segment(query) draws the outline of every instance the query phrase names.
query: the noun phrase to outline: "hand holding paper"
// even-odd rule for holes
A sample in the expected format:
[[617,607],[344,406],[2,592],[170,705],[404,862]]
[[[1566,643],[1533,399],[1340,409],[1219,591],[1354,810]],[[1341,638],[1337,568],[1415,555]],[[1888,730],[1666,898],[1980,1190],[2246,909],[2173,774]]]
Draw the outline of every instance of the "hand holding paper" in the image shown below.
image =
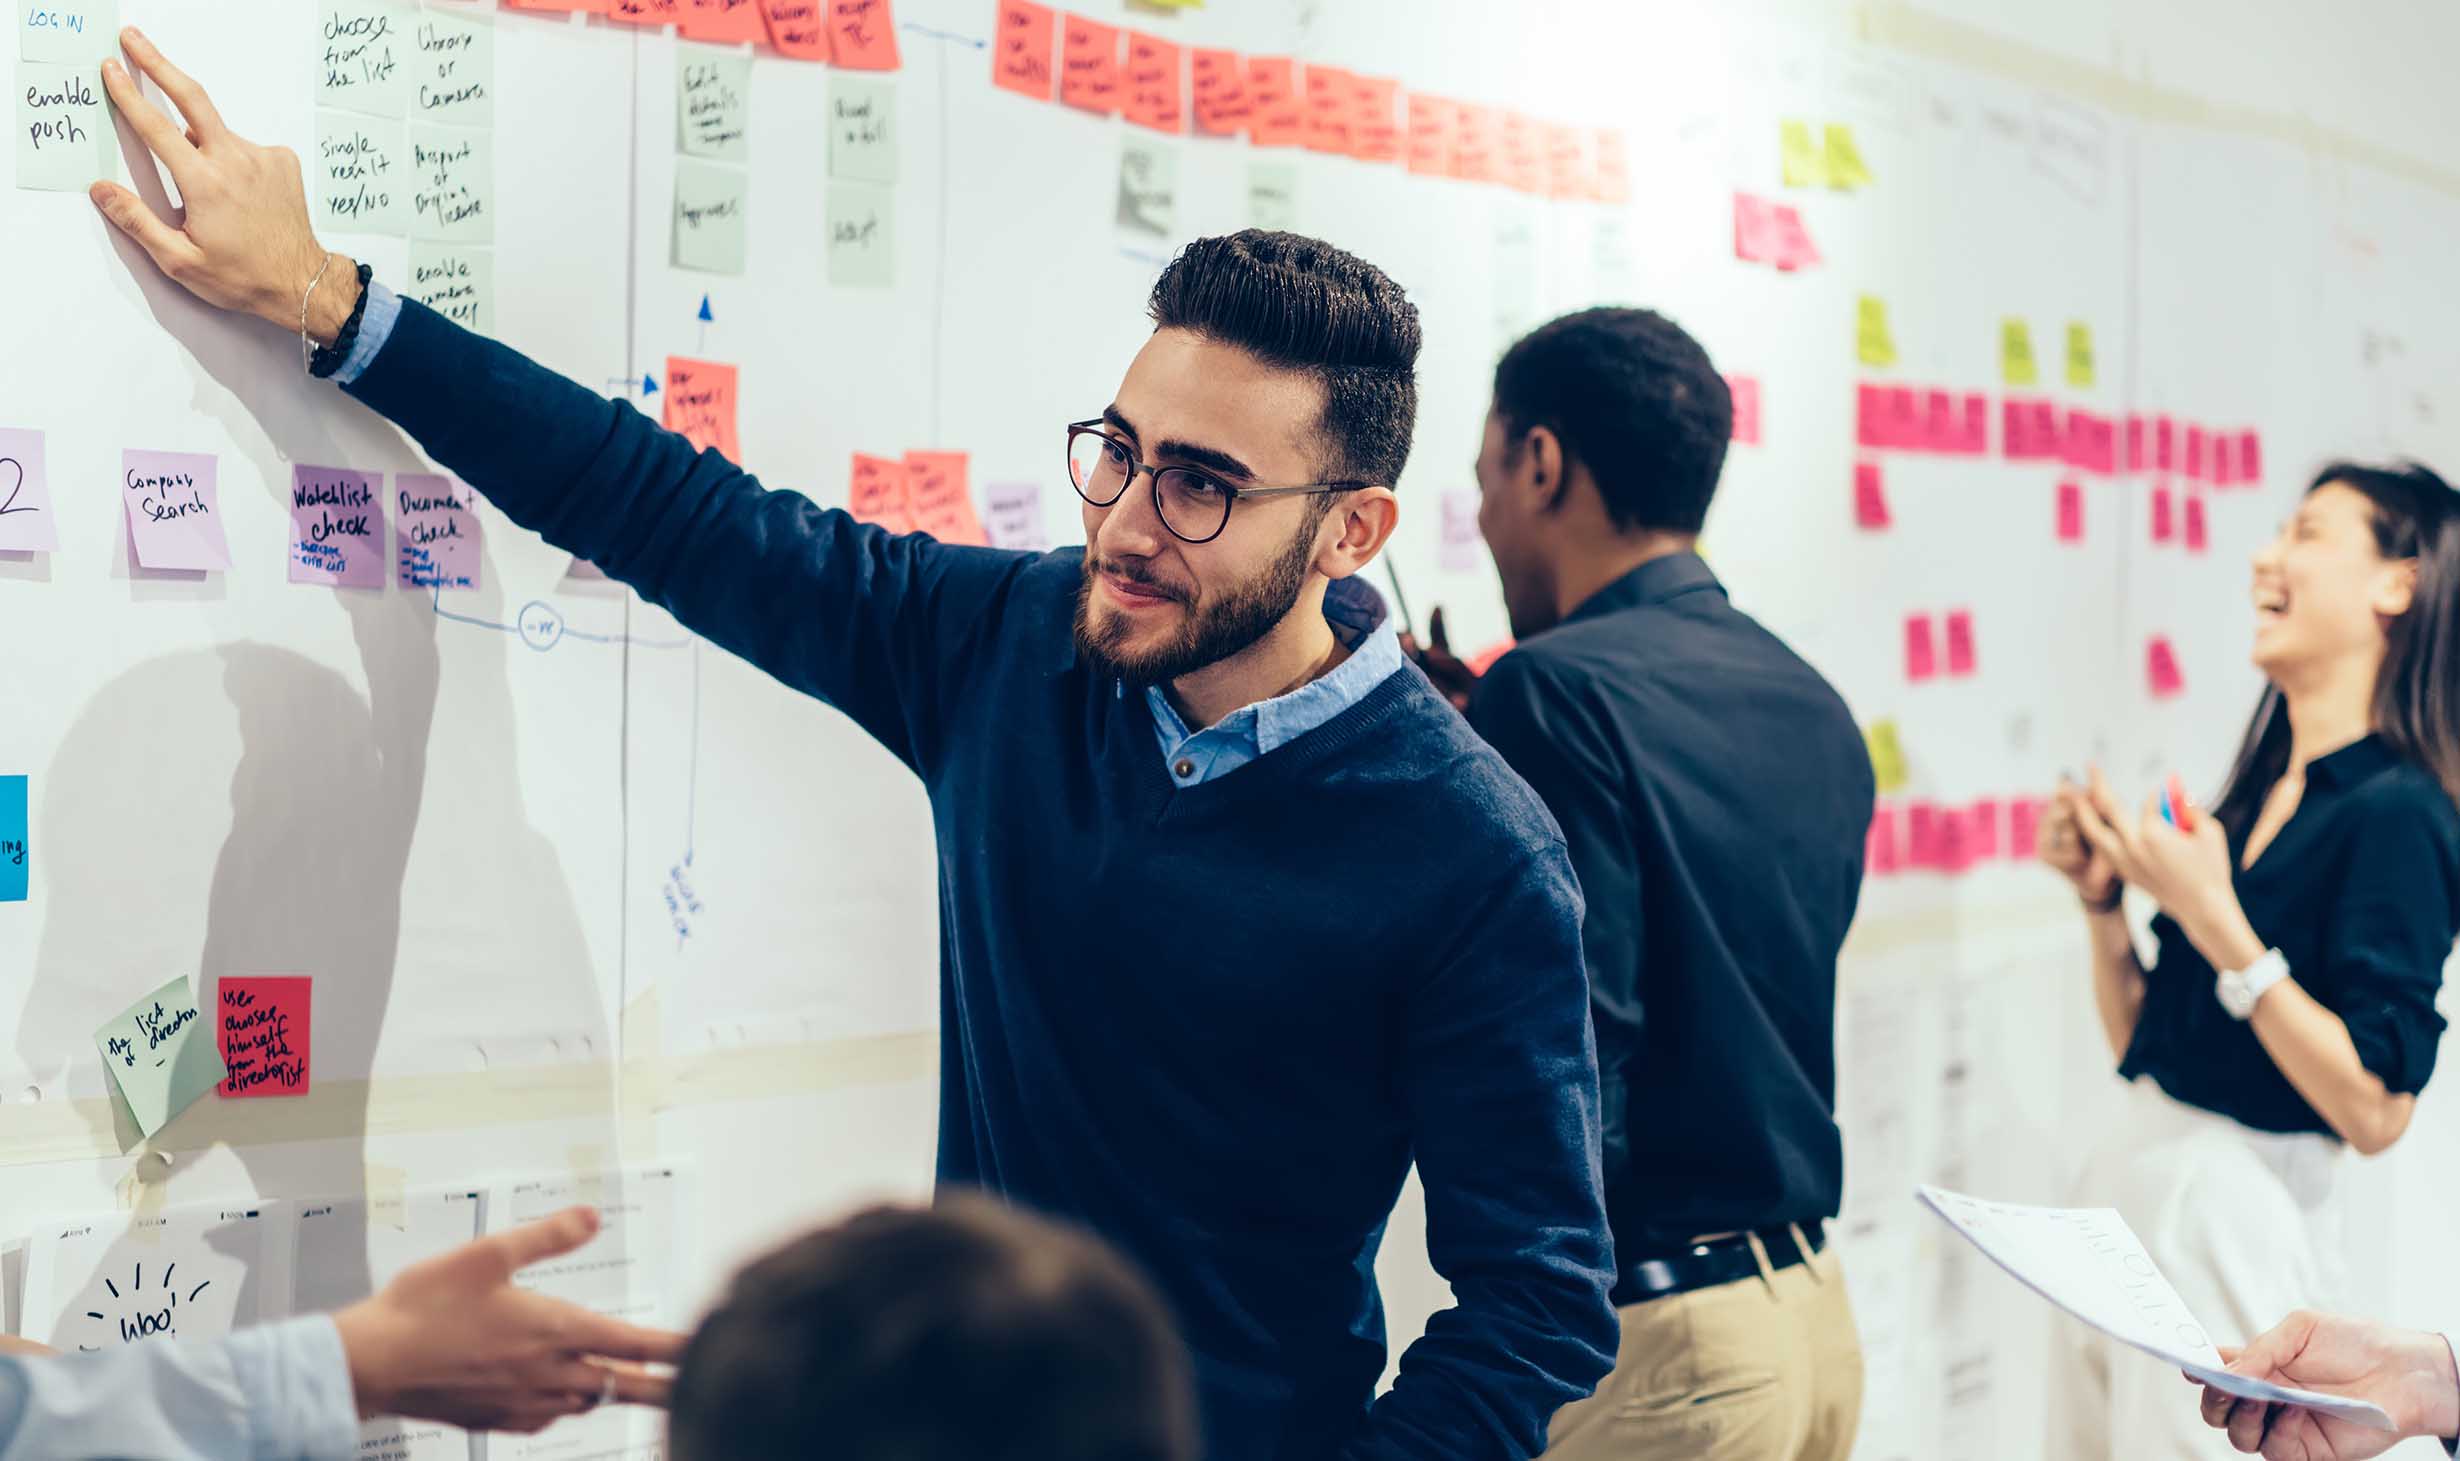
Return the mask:
[[2278,1407],[2207,1384],[2201,1411],[2206,1423],[2227,1431],[2240,1452],[2258,1450],[2275,1461],[2358,1461],[2381,1453],[2403,1436],[2448,1436],[2460,1430],[2460,1377],[2450,1345],[2443,1337],[2344,1317],[2299,1311],[2251,1342],[2229,1362],[2231,1373],[2267,1383],[2322,1391],[2379,1406],[2397,1430],[2358,1425],[2336,1413],[2300,1407]]

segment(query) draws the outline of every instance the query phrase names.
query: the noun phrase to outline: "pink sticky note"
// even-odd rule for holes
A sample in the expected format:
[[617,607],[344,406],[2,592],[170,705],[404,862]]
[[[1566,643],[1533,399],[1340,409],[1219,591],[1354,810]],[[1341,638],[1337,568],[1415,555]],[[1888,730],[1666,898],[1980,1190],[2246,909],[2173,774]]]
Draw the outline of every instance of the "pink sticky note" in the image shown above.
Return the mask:
[[910,491],[910,475],[902,461],[855,453],[852,459],[849,511],[854,516],[900,534],[916,531]]
[[2164,414],[2155,418],[2152,467],[2156,470],[2166,472],[2176,470],[2176,423],[2171,416]]
[[2202,493],[2191,493],[2186,497],[2183,507],[2183,534],[2186,549],[2192,553],[2205,553],[2209,547],[2209,531],[2205,501]]
[[1404,151],[1406,169],[1414,175],[1437,177],[1450,176],[1459,127],[1459,106],[1453,101],[1427,93],[1408,92],[1405,99],[1406,131]]
[[816,62],[828,62],[831,52],[825,0],[761,0],[762,13],[772,47],[788,58]]
[[1916,801],[1907,807],[1907,865],[1914,870],[1934,870],[1944,868],[1946,860],[1941,831],[1939,809],[1930,801]]
[[1918,683],[1933,679],[1939,671],[1933,620],[1928,613],[1915,613],[1905,619],[1905,670],[1908,681]]
[[216,1093],[226,1099],[306,1095],[311,1086],[312,980],[303,976],[221,977],[215,1009],[219,1048],[227,1072]]
[[1776,262],[1778,253],[1773,209],[1764,199],[1738,191],[1734,196],[1734,252],[1738,260],[1751,263]]
[[1347,156],[1352,150],[1351,131],[1353,99],[1351,88],[1353,74],[1341,68],[1311,63],[1305,66],[1301,77],[1301,93],[1304,103],[1302,141],[1307,150]]
[[2174,648],[2166,636],[2154,636],[2148,641],[2146,662],[2149,689],[2154,698],[2170,698],[2182,693],[2184,688],[2183,674]]
[[1056,33],[1056,13],[1048,6],[1029,0],[1001,0],[995,23],[992,47],[994,85],[1040,101],[1052,101],[1055,94],[1054,49]]
[[1776,205],[1772,210],[1771,232],[1776,242],[1776,252],[1773,261],[1779,270],[1789,272],[1819,264],[1822,258],[1798,209],[1791,205]]
[[2216,487],[2228,487],[2238,480],[2235,467],[2235,454],[2236,438],[2230,434],[2215,433],[2208,438],[2209,460],[2209,482]]
[[1884,448],[1889,444],[1886,439],[1886,387],[1870,383],[1861,383],[1856,388],[1856,444],[1863,447]]
[[1547,159],[1548,196],[1560,200],[1586,200],[1595,190],[1587,150],[1587,135],[1581,130],[1564,124],[1549,123],[1542,125]]
[[2200,425],[2189,425],[2185,433],[2185,459],[2183,469],[2184,474],[2192,479],[2203,479],[2208,469],[2206,450],[2206,433]]
[[1402,162],[1404,151],[1404,137],[1400,117],[1400,84],[1396,79],[1360,76],[1351,80],[1351,130],[1352,156],[1371,164],[1386,165]]
[[1967,812],[1971,848],[1976,861],[1998,858],[2001,854],[2000,833],[2000,804],[1996,799],[1985,798],[1975,801]]
[[1457,180],[1473,182],[1494,182],[1500,179],[1500,123],[1494,108],[1460,102],[1456,107],[1457,126],[1449,168],[1449,176]]
[[2137,473],[2149,467],[2148,453],[2149,423],[2141,414],[2132,414],[2126,419],[2123,470]]
[[1727,379],[1732,405],[1732,440],[1738,444],[1757,445],[1762,441],[1762,393],[1760,380],[1754,376],[1728,375]]
[[1235,136],[1248,130],[1255,114],[1248,86],[1245,58],[1233,50],[1199,48],[1191,52],[1192,82],[1191,115],[1196,133],[1211,136]]
[[1049,535],[1042,511],[1042,490],[1039,482],[989,483],[985,489],[985,530],[992,545],[1000,548],[1034,552],[1046,551],[1050,546]]
[[2039,822],[2045,805],[2040,799],[2029,797],[2012,799],[2009,805],[2009,856],[2020,859],[2032,856],[2037,845]]
[[230,556],[218,502],[217,461],[212,455],[132,450],[123,452],[123,496],[135,562],[147,569],[211,570],[229,568]]
[[290,504],[289,582],[381,590],[385,581],[386,524],[381,475],[334,468],[295,464]]
[[2062,460],[2065,456],[2065,434],[2061,428],[2055,403],[2010,397],[2004,400],[2002,409],[2004,454],[2008,460]]
[[890,71],[900,69],[900,55],[890,0],[829,0],[832,64],[842,69]]
[[1893,386],[1885,389],[1882,399],[1885,422],[1883,433],[1889,447],[1918,449],[1926,443],[1929,427],[1923,399],[1911,386]]
[[2259,433],[2252,428],[2239,433],[2239,468],[2243,480],[2252,483],[2259,483],[2263,477],[2261,448]]
[[754,0],[685,0],[678,33],[685,38],[723,44],[758,43],[766,37],[764,17]]
[[1164,133],[1178,134],[1185,131],[1183,96],[1184,55],[1180,45],[1132,30],[1127,36],[1127,56],[1123,72],[1122,116],[1130,123]]
[[608,0],[500,0],[506,9],[553,13],[570,13],[607,14]]
[[667,363],[668,375],[662,410],[664,427],[686,437],[697,449],[714,449],[736,463],[742,459],[737,431],[738,369],[732,365],[669,356]]
[[1884,530],[1890,526],[1891,518],[1879,465],[1869,460],[1855,463],[1853,480],[1855,521],[1858,527],[1871,531]]
[[1120,101],[1120,29],[1068,13],[1062,27],[1060,98],[1066,105],[1101,114],[1116,112]]
[[1925,397],[1925,423],[1920,445],[1926,450],[1943,453],[1957,452],[1963,434],[1961,404],[1953,392],[1945,389],[1929,389]]
[[[1288,57],[1253,57],[1247,63],[1247,87],[1253,114],[1249,129],[1250,143],[1260,147],[1289,147],[1302,141],[1305,119],[1304,102],[1298,88],[1296,63]],[[1071,29],[1081,23],[1073,17],[1069,19]]]
[[394,477],[396,555],[398,582],[404,588],[478,589],[482,577],[481,526],[472,489],[442,476],[402,473]]
[[2151,535],[2153,543],[2164,544],[2171,542],[2176,537],[2174,493],[2167,483],[2155,486],[2151,496]]
[[911,508],[917,528],[942,542],[984,546],[990,541],[972,502],[968,485],[969,463],[968,453],[947,451],[909,451],[905,457]]
[[1900,871],[1902,858],[1898,836],[1898,818],[1894,809],[1884,802],[1874,807],[1873,818],[1866,837],[1866,874],[1870,876],[1890,876]]
[[2079,469],[2101,475],[2111,475],[2117,471],[2116,437],[2114,422],[2098,413],[2071,409],[2066,418],[2064,449],[2066,459]]
[[1935,855],[1933,865],[1937,870],[1952,875],[1961,875],[1969,871],[1975,860],[1969,817],[1961,808],[1941,807],[1936,810],[1933,817]]
[[1973,615],[1970,610],[1959,609],[1950,612],[1946,619],[1947,673],[1952,677],[1967,677],[1976,673],[1977,661]]
[[1509,109],[1498,111],[1502,183],[1511,189],[1532,196],[1542,195],[1545,187],[1545,158],[1539,124],[1527,114]]
[[57,550],[57,538],[47,481],[44,435],[39,431],[0,428],[0,552],[52,552]]
[[1956,450],[1968,455],[1986,455],[1989,448],[1988,434],[1989,400],[1985,393],[1969,393],[1962,400],[1962,425]]
[[1595,200],[1611,205],[1623,205],[1631,200],[1631,188],[1627,146],[1623,133],[1610,129],[1600,129],[1592,135],[1596,162],[1595,185]]
[[2081,485],[2073,480],[2064,480],[2057,485],[2056,534],[2059,543],[2080,543],[2085,538],[2084,497]]

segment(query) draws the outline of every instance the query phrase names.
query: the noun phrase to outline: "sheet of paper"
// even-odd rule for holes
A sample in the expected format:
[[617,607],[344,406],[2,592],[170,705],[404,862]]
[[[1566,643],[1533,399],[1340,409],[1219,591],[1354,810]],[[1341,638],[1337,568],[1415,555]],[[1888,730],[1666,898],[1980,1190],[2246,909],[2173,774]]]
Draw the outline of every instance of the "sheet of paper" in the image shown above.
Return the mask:
[[117,0],[34,0],[16,5],[20,23],[18,55],[22,60],[78,67],[92,74],[92,67],[117,50],[118,14]]
[[1405,166],[1414,175],[1442,177],[1451,175],[1459,121],[1459,104],[1428,93],[1410,92],[1406,98]]
[[1350,82],[1352,73],[1336,66],[1308,63],[1300,75],[1300,93],[1303,106],[1301,142],[1309,151],[1346,156],[1351,152],[1350,129]]
[[1859,461],[1854,464],[1853,477],[1854,516],[1857,527],[1868,531],[1879,531],[1890,527],[1891,516],[1879,464],[1871,461]]
[[1047,551],[1051,545],[1048,527],[1044,517],[1041,484],[1030,482],[988,483],[984,490],[985,529],[992,545],[999,548],[1035,552]]
[[1259,147],[1292,147],[1302,143],[1305,124],[1304,96],[1300,89],[1296,61],[1287,57],[1251,57],[1247,64],[1248,95],[1254,112],[1249,131],[1250,142]]
[[1117,226],[1124,232],[1165,240],[1175,237],[1178,175],[1178,156],[1174,147],[1131,136],[1122,138],[1116,213]]
[[495,298],[492,248],[417,240],[409,245],[407,295],[464,327],[480,334],[493,334],[495,327]]
[[833,64],[842,69],[886,71],[898,70],[901,64],[896,25],[890,0],[828,0]]
[[2002,319],[2001,334],[2001,371],[2003,383],[2010,386],[2034,386],[2039,384],[2038,364],[2033,350],[2028,322],[2015,316]]
[[1057,37],[1056,12],[1049,6],[1030,0],[1000,0],[991,47],[994,85],[1042,102],[1055,99],[1054,51]]
[[675,267],[723,275],[739,275],[744,271],[747,253],[749,172],[695,159],[681,158],[676,161],[673,260]]
[[287,574],[291,583],[381,589],[384,585],[387,536],[381,475],[295,463],[289,510],[291,528]]
[[1273,231],[1291,231],[1298,225],[1297,199],[1299,183],[1296,165],[1286,162],[1257,160],[1250,163],[1248,177],[1248,224],[1255,228]]
[[29,1243],[21,1327],[25,1336],[69,1353],[109,1350],[157,1337],[198,1340],[222,1337],[263,1317],[262,1275],[275,1218],[268,1206],[174,1208],[163,1212],[50,1223],[35,1230]]
[[1828,181],[1826,160],[1816,143],[1809,122],[1799,119],[1783,119],[1780,123],[1780,161],[1782,184],[1790,188],[1808,188],[1824,186]]
[[852,458],[848,511],[855,517],[903,535],[917,530],[911,499],[910,475],[901,461],[856,452]]
[[895,282],[894,225],[894,192],[888,188],[868,183],[834,182],[828,188],[828,274],[831,284],[862,287],[887,287]]
[[315,185],[317,223],[338,231],[403,237],[409,230],[409,197],[412,187],[408,129],[400,122],[335,111],[318,111],[316,155],[308,167]]
[[1457,180],[1477,182],[1494,182],[1500,178],[1500,123],[1495,108],[1464,102],[1455,106],[1456,123],[1450,163],[1450,176]]
[[948,451],[909,451],[903,460],[908,474],[909,503],[917,529],[942,542],[980,546],[988,544],[988,535],[975,510],[968,487],[969,463],[968,453]]
[[1191,51],[1190,117],[1196,133],[1211,136],[1235,136],[1247,131],[1255,114],[1248,87],[1245,57],[1236,51],[1200,47]]
[[55,518],[49,493],[45,455],[45,437],[41,431],[0,428],[0,552],[53,552],[58,548]]
[[424,121],[472,126],[491,126],[494,120],[495,36],[492,20],[484,14],[467,15],[431,9],[421,13],[412,29],[414,82],[409,114]]
[[1183,95],[1184,62],[1181,46],[1144,33],[1131,31],[1127,34],[1126,57],[1122,71],[1121,115],[1131,124],[1175,135],[1185,130]]
[[31,874],[29,779],[25,774],[0,776],[0,902],[24,902],[29,897]]
[[752,57],[742,51],[714,51],[696,47],[681,47],[678,52],[676,89],[677,145],[683,155],[730,162],[748,162]]
[[827,62],[830,58],[830,44],[827,21],[826,0],[760,0],[760,6],[771,44],[780,54],[791,59],[812,62]]
[[402,473],[394,477],[394,495],[397,574],[401,587],[411,589],[476,590],[483,576],[482,530],[473,490],[444,476]]
[[666,428],[685,436],[696,448],[717,450],[732,460],[741,462],[738,428],[739,376],[737,366],[669,356],[661,417]]
[[[364,1198],[307,1202],[300,1207],[292,1236],[292,1313],[332,1312],[366,1297],[411,1265],[470,1242],[481,1234],[483,1195],[475,1191],[416,1191],[403,1194],[398,1203],[372,1204]],[[385,1418],[366,1423],[361,1430],[360,1461],[468,1461],[472,1449],[468,1432],[438,1423]]]
[[414,125],[409,130],[411,172],[408,182],[411,233],[416,238],[466,244],[492,243],[496,207],[493,133],[484,130]]
[[216,1092],[225,1099],[306,1095],[312,1080],[312,979],[305,976],[224,976],[217,982],[216,1036],[226,1073]]
[[146,569],[207,570],[227,569],[231,562],[218,499],[218,461],[211,455],[129,449],[123,452],[123,495],[134,561]]
[[317,46],[319,81],[316,104],[380,118],[400,120],[407,116],[416,63],[409,9],[390,0],[328,0],[320,7]]
[[2114,1208],[2061,1209],[1997,1203],[1926,1185],[1916,1188],[1920,1202],[2017,1281],[2092,1328],[2229,1394],[2268,1402],[2296,1404],[2382,1430],[2393,1429],[2386,1413],[2369,1403],[2278,1386],[2227,1372],[2204,1326],[2191,1314],[2123,1218]]
[[897,182],[899,167],[895,84],[872,78],[840,75],[830,78],[828,164],[832,179],[887,184]]
[[102,82],[94,63],[61,64],[22,60],[16,65],[16,177],[19,188],[49,191],[84,191],[100,178],[117,176],[117,143]]
[[95,1044],[141,1132],[149,1137],[218,1084],[226,1075],[212,1030],[184,975],[174,977],[136,1001],[96,1030]]

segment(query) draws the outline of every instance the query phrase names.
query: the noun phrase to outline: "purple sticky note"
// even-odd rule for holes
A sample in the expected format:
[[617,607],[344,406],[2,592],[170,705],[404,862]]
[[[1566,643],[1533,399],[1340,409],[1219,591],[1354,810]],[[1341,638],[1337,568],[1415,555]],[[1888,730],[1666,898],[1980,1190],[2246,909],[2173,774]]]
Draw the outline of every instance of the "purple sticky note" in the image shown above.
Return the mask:
[[1454,490],[1444,493],[1440,501],[1441,513],[1440,559],[1443,570],[1449,572],[1470,572],[1477,568],[1483,544],[1482,533],[1478,523],[1479,493],[1468,490]]
[[1042,488],[1037,482],[989,483],[984,488],[984,526],[991,545],[999,548],[1037,552],[1046,551],[1051,544],[1042,509]]
[[295,464],[290,516],[289,582],[380,589],[384,586],[385,518],[380,475],[342,469]]
[[124,450],[123,455],[123,494],[134,560],[145,569],[209,570],[229,568],[230,556],[218,501],[217,460],[209,454]]
[[42,432],[0,428],[0,551],[29,552],[54,552],[58,547],[48,491]]
[[443,476],[401,473],[394,476],[394,495],[397,573],[400,586],[413,589],[478,589],[481,585],[481,527],[472,490]]

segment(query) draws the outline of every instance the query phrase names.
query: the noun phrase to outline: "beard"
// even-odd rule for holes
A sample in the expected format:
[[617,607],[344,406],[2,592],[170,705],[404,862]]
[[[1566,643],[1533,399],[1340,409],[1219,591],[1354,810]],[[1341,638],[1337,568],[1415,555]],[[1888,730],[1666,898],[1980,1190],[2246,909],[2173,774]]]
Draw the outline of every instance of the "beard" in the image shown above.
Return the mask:
[[1278,625],[1294,608],[1303,589],[1314,554],[1318,518],[1308,523],[1263,572],[1215,602],[1193,605],[1180,598],[1184,618],[1159,646],[1133,651],[1126,645],[1133,628],[1129,617],[1116,611],[1097,611],[1091,597],[1096,578],[1105,567],[1131,582],[1171,590],[1126,563],[1100,561],[1089,546],[1084,559],[1074,629],[1078,651],[1099,669],[1141,688],[1172,681],[1243,652]]

